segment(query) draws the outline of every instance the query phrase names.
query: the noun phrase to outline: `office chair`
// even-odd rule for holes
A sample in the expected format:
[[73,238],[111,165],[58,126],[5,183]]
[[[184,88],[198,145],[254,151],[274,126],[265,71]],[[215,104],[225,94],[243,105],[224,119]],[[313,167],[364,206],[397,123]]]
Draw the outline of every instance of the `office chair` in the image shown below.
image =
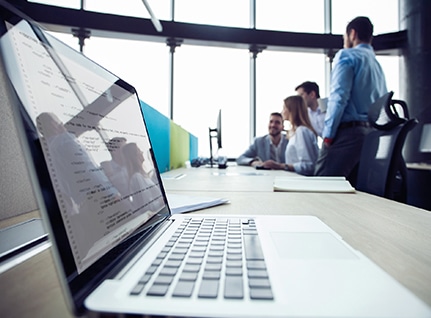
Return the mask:
[[391,99],[393,93],[389,92],[376,101],[370,108],[369,117],[370,123],[375,129],[366,136],[363,145],[360,158],[356,188],[358,190],[395,200],[401,202],[406,202],[407,198],[407,170],[405,162],[402,155],[402,151],[407,134],[419,123],[416,119],[409,119],[408,109],[405,102]]

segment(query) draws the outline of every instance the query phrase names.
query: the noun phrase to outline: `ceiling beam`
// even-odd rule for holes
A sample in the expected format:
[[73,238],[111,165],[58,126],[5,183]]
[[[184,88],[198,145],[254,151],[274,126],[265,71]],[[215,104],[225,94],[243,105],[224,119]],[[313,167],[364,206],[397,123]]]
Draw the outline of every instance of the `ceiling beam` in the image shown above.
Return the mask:
[[[310,52],[332,55],[342,47],[342,35],[289,32],[220,26],[206,25],[161,20],[163,27],[163,32],[157,32],[150,19],[115,15],[27,2],[28,1],[18,1],[19,8],[30,17],[52,31],[67,33],[78,30],[83,30],[93,36],[160,42],[166,43],[167,39],[176,39],[181,40],[183,44],[214,46],[247,49],[258,46],[269,50]],[[405,31],[376,35],[373,40],[373,46],[377,54],[392,55],[400,55],[407,40],[407,36]]]

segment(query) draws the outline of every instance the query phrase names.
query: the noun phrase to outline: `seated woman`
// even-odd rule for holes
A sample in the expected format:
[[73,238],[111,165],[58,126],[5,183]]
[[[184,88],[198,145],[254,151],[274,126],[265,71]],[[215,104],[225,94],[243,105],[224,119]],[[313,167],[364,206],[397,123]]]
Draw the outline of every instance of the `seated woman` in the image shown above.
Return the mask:
[[317,133],[313,128],[309,119],[307,107],[303,98],[298,95],[285,98],[282,113],[284,120],[287,120],[291,123],[292,127],[288,136],[289,140],[285,153],[285,170],[289,171],[293,171],[299,174],[306,175],[313,175],[316,160],[318,156]]

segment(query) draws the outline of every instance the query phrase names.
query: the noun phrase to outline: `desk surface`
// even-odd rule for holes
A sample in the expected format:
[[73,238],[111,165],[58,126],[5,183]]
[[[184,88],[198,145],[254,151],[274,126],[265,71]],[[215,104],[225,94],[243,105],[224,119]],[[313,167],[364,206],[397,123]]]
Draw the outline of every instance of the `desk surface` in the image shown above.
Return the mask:
[[[225,170],[211,169],[180,169],[166,173],[171,175],[186,174],[180,179],[165,178],[164,182],[167,192],[229,198],[231,203],[199,211],[204,214],[307,214],[317,216],[336,231],[353,247],[371,259],[420,298],[431,306],[431,212],[359,192],[353,194],[272,192],[272,183],[274,176],[287,173],[283,171],[262,171],[263,175],[246,175],[257,171],[250,168],[236,167]],[[0,311],[4,317],[66,317],[71,315],[67,312],[55,272],[51,255],[48,249],[0,276],[0,286],[2,296],[0,302]],[[223,171],[230,174],[214,176],[213,173]]]
[[272,192],[274,177],[282,175],[285,176],[296,176],[295,173],[278,170],[257,170],[251,167],[239,166],[234,165],[224,169],[202,167],[196,168],[184,168],[178,169],[168,172],[162,174],[163,183],[166,191],[197,191],[228,192]]

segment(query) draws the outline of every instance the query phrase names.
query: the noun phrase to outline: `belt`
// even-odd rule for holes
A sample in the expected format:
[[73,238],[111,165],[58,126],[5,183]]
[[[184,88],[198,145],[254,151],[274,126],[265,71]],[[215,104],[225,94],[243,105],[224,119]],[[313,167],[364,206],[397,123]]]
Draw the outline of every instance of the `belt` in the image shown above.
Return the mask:
[[341,129],[345,128],[358,127],[370,127],[370,126],[369,122],[365,121],[351,121],[349,122],[344,122],[340,123],[338,128]]

